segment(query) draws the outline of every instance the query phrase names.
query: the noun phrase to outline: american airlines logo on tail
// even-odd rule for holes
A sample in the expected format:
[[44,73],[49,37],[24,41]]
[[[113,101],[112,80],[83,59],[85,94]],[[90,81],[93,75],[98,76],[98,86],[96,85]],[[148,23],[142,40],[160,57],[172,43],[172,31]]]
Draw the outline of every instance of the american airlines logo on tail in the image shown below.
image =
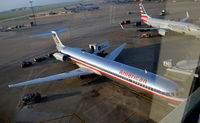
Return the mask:
[[53,34],[53,38],[56,44],[60,44],[59,43],[58,39],[57,39],[55,34]]
[[143,22],[147,22],[148,17],[149,18],[142,4],[143,3],[139,3],[141,16],[141,19]]
[[140,3],[139,3],[141,14],[147,14],[143,7],[144,6]]

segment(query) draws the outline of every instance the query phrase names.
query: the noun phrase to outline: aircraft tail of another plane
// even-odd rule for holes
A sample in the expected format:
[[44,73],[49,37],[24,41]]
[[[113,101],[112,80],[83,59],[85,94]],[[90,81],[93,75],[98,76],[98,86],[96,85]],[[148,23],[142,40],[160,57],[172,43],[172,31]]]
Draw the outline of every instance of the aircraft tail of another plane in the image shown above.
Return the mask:
[[186,22],[190,17],[188,11],[186,11],[186,17],[180,20],[180,22]]
[[30,37],[37,37],[49,35],[52,35],[54,41],[57,47],[64,47],[64,46],[59,38],[57,34],[59,34],[59,33],[64,31],[68,29],[67,28],[63,28],[61,29],[57,29],[55,30],[42,33],[33,35]]
[[147,19],[152,17],[148,16],[148,15],[143,6],[142,3],[139,3],[140,11],[141,15],[141,19],[143,22],[147,22]]
[[70,10],[68,8],[64,7],[65,10]]

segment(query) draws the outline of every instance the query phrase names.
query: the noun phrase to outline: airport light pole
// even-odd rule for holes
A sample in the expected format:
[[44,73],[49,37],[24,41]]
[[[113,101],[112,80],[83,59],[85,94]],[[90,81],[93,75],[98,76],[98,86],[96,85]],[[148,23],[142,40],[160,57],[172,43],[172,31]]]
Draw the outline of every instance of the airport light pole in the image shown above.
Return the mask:
[[34,25],[36,25],[36,20],[34,11],[32,5],[33,1],[29,1],[30,5],[31,5],[31,9],[33,14],[34,21]]

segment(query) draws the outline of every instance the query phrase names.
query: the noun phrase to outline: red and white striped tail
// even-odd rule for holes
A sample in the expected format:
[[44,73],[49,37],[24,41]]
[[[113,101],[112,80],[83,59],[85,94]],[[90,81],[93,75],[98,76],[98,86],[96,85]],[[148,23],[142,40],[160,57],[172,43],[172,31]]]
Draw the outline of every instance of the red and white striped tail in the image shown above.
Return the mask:
[[143,3],[139,3],[140,11],[141,15],[141,19],[143,22],[147,22],[148,18],[150,18],[150,15],[149,17],[145,10],[142,4]]

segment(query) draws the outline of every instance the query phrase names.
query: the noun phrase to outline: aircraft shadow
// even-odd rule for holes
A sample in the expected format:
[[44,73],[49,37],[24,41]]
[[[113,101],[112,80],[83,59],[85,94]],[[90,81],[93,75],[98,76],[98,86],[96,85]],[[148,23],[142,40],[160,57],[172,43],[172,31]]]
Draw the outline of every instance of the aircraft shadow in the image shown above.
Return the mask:
[[47,58],[46,60],[39,62],[34,63],[33,61],[33,65],[30,67],[36,67],[46,65],[53,64],[57,64],[61,61],[57,61],[56,59],[52,58]]
[[101,83],[107,82],[109,79],[103,76],[100,76],[94,80],[91,81],[87,83],[80,85],[83,86],[88,86],[95,85]]
[[49,96],[43,97],[42,96],[41,103],[43,103],[48,102],[60,99],[69,97],[74,96],[82,93],[78,91],[76,92],[69,93],[61,94],[57,94]]
[[160,44],[154,44],[156,45],[152,45],[143,47],[131,48],[127,48],[123,50],[117,58],[116,61],[124,64],[128,65],[145,70],[155,73],[156,73],[157,69],[158,62],[160,53]]

